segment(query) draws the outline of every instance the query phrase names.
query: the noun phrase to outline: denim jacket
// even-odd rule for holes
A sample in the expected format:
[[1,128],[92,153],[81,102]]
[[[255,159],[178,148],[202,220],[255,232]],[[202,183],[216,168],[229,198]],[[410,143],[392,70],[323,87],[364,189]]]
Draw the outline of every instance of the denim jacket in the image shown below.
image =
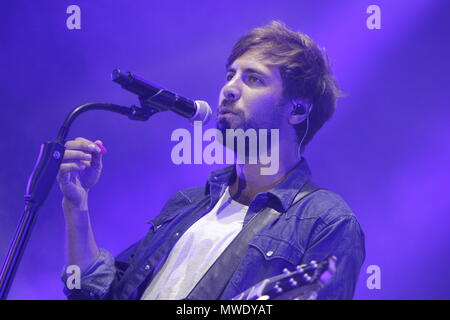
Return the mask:
[[[278,184],[270,190],[257,195],[250,204],[244,220],[244,225],[256,214],[268,206],[281,213],[277,220],[264,228],[248,243],[248,250],[242,261],[227,283],[219,299],[231,299],[258,282],[281,273],[284,268],[293,269],[298,265],[315,260],[321,260],[333,255],[337,257],[337,269],[335,275],[324,288],[319,291],[318,299],[352,299],[361,266],[365,257],[364,234],[354,214],[340,196],[326,189],[317,190],[296,203],[292,204],[294,199],[306,182],[310,180],[311,174],[304,157],[295,168]],[[180,191],[168,200],[158,216],[149,222],[151,226],[146,236],[114,258],[107,250],[101,249],[98,259],[81,275],[81,289],[63,289],[69,299],[139,299],[158,270],[164,263],[168,255],[181,235],[195,222],[214,207],[229,183],[236,177],[235,165],[211,172],[206,186]]]

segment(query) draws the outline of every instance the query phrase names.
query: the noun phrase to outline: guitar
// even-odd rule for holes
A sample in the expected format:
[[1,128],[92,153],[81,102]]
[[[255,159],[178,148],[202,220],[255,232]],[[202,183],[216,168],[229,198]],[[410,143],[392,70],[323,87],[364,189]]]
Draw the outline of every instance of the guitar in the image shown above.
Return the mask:
[[332,256],[319,262],[313,260],[309,264],[305,264],[297,266],[295,271],[291,271],[284,269],[282,274],[263,280],[230,300],[316,300],[318,291],[333,277],[336,270],[336,257]]

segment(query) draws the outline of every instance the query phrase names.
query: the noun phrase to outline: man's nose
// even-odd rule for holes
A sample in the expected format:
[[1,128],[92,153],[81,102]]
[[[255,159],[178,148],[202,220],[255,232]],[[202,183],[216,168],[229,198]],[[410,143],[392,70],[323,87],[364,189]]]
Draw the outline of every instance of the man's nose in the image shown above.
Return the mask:
[[236,82],[238,81],[229,81],[223,88],[223,95],[226,100],[235,101],[239,100],[241,93],[239,86],[240,85]]

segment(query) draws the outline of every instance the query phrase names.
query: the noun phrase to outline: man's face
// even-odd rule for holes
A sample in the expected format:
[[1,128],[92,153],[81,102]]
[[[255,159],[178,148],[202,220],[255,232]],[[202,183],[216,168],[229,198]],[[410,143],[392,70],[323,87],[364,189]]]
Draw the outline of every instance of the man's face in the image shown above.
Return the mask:
[[234,61],[227,71],[226,76],[226,82],[220,93],[219,102],[219,106],[217,110],[217,121],[216,125],[218,129],[225,133],[225,129],[236,129],[240,128],[246,130],[250,128],[256,129],[282,129],[282,127],[287,125],[287,117],[286,113],[288,108],[282,105],[282,89],[283,89],[281,76],[277,67],[270,66],[270,62],[266,60],[255,50],[250,50]]

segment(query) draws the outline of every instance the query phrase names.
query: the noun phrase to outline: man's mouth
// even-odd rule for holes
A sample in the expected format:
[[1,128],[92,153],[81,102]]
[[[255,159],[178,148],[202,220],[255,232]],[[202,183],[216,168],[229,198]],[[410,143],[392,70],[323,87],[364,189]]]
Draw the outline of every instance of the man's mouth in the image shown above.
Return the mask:
[[231,109],[227,107],[221,107],[220,109],[219,107],[218,115],[232,114],[236,114],[236,112],[235,112]]

